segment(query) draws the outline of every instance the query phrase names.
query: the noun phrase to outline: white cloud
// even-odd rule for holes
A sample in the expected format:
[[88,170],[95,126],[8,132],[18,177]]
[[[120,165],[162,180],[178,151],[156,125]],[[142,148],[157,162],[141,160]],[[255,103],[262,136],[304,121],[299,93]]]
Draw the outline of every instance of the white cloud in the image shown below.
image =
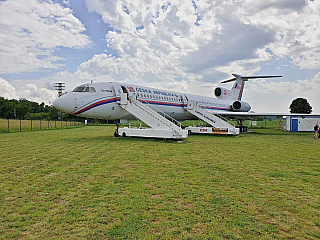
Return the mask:
[[240,15],[240,19],[248,24],[261,28],[266,27],[274,31],[275,33],[276,40],[267,46],[273,53],[276,58],[288,58],[291,62],[291,63],[304,69],[315,69],[320,68],[320,44],[319,40],[320,32],[320,24],[319,19],[320,5],[320,1],[302,1],[298,0],[292,1],[291,0],[281,1],[270,0],[266,1],[261,1],[247,0],[243,6],[244,14]]
[[250,7],[252,8],[256,8],[257,11],[262,11],[266,9],[272,8],[274,9],[287,10],[300,11],[307,5],[307,1],[299,0],[283,0],[279,1],[275,0],[266,0],[262,1],[246,1],[250,3]]
[[220,77],[225,73],[230,73],[235,65],[242,72],[253,73],[260,70],[260,65],[274,57],[280,59],[289,57],[291,63],[302,68],[319,68],[319,56],[320,44],[316,37],[320,34],[318,15],[320,8],[320,3],[316,2],[310,4],[305,1],[296,0],[292,1],[287,0],[283,1],[268,0],[261,2],[251,0],[243,1],[189,1],[175,0],[170,2],[157,0],[143,1],[134,1],[124,0],[116,1],[86,0],[89,11],[95,11],[101,15],[103,20],[118,30],[107,34],[107,39],[110,47],[117,51],[121,58],[104,57],[106,64],[92,64],[96,60],[102,61],[101,56],[93,57],[88,64],[81,65],[78,71],[88,73],[90,66],[95,66],[93,75],[100,75],[99,66],[113,66],[107,70],[103,68],[102,72],[124,72],[133,78],[149,75],[156,81],[160,78],[165,76],[170,79],[179,78],[189,79],[190,73],[193,80],[194,76],[205,81],[217,82],[217,78],[206,74],[208,72]]
[[75,74],[80,78],[90,78],[107,80],[128,81],[141,84],[147,82],[155,85],[158,83],[171,82],[168,86],[178,86],[180,81],[189,81],[203,78],[199,75],[191,73],[186,73],[181,65],[181,59],[185,57],[188,52],[196,51],[199,47],[199,43],[204,44],[208,43],[212,37],[208,25],[204,26],[203,30],[199,30],[195,24],[197,21],[196,9],[191,1],[187,2],[183,1],[177,1],[170,3],[163,1],[123,1],[111,2],[91,0],[86,1],[89,10],[98,12],[106,23],[108,23],[118,30],[109,32],[106,37],[107,38],[108,46],[116,50],[120,57],[117,57],[106,54],[100,54],[96,55],[89,61],[82,63]]
[[[320,84],[320,72],[318,72],[314,77],[312,80],[304,79],[306,80],[298,80],[294,82],[285,82],[262,80],[253,80],[248,83],[248,91],[253,93],[257,93],[262,92],[266,94],[272,94],[272,93],[284,95],[289,95],[296,94],[294,95],[309,93],[307,94],[317,95],[318,92],[319,94]],[[320,99],[320,94],[319,96],[319,101]]]
[[54,89],[54,85],[49,83],[49,81],[41,81],[37,80],[38,84],[37,85],[33,84],[37,81],[33,80],[21,80],[11,81],[10,83],[6,80],[0,77],[0,97],[3,97],[7,99],[17,99],[24,98],[31,101],[42,102],[46,102],[44,103],[48,104],[53,101],[57,97],[57,93]]
[[40,88],[33,84],[29,83],[24,86],[24,87],[20,89],[17,93],[19,96],[19,98],[26,98],[26,99],[38,102],[44,102],[48,104],[51,100],[51,102],[55,99],[57,94],[56,93],[54,90],[50,90],[44,87]]
[[62,66],[57,62],[64,59],[54,56],[54,50],[58,47],[76,48],[80,49],[89,45],[90,41],[88,37],[82,33],[85,29],[79,20],[73,16],[71,10],[51,1],[27,0],[9,0],[5,2],[0,2],[0,66],[0,74],[7,73],[15,73],[37,71],[42,68],[49,68],[54,69]]
[[320,71],[310,80],[307,79],[303,80],[298,80],[294,82],[271,81],[267,80],[255,80],[249,81],[246,87],[245,95],[245,99],[249,102],[255,102],[255,109],[264,109],[270,112],[274,111],[274,109],[277,109],[277,112],[288,112],[288,108],[291,103],[293,99],[300,97],[306,98],[309,102],[313,108],[313,112],[319,114],[320,112],[320,96],[319,92],[320,86]]
[[63,0],[63,4],[64,4],[69,7],[71,6],[71,5],[69,0]]
[[1,78],[0,79],[0,97],[3,97],[7,99],[13,99],[17,98],[17,95],[14,87],[5,80]]
[[229,66],[237,65],[243,72],[250,68],[250,74],[259,69],[259,62],[265,61],[271,58],[264,51],[266,45],[272,42],[274,33],[266,29],[262,29],[239,22],[234,13],[241,4],[227,4],[223,1],[217,1],[210,3],[203,1],[158,1],[116,1],[86,0],[89,11],[95,11],[101,15],[103,20],[118,30],[107,33],[108,46],[117,51],[119,58],[105,54],[96,55],[90,60],[81,64],[76,74],[79,77],[93,77],[98,79],[101,75],[106,80],[113,79],[119,81],[129,81],[137,83],[146,82],[153,83],[180,80],[188,82],[195,81],[217,82],[218,78],[223,76],[222,72],[230,73]]

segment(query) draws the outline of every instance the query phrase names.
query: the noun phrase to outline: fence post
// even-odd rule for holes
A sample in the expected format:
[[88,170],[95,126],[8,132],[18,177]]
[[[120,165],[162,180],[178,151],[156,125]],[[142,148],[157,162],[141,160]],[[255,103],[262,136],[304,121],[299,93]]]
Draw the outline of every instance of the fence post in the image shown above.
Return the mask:
[[9,118],[8,120],[8,134],[9,132]]
[[20,133],[21,131],[21,117],[20,119]]
[[61,125],[60,129],[61,127],[62,129],[62,118],[60,121]]
[[56,119],[55,121],[55,129],[56,127]]
[[32,130],[32,118],[31,120],[31,132]]
[[48,131],[49,129],[49,118],[48,120]]
[[42,130],[41,125],[41,118],[40,121],[40,130]]

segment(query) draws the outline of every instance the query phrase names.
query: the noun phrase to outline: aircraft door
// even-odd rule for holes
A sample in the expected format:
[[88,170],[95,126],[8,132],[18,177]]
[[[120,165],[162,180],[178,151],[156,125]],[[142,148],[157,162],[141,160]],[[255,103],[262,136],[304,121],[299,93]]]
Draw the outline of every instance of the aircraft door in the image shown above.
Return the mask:
[[123,86],[121,86],[122,90],[122,92],[127,94],[127,100],[129,100],[129,98],[132,94],[131,95],[131,91],[128,90],[127,87]]
[[183,104],[183,107],[186,108],[187,108],[188,103],[188,99],[186,95],[181,95],[182,100]]
[[123,92],[122,88],[120,84],[114,83],[112,86],[114,90],[116,99],[116,102],[119,103],[121,98],[121,95]]

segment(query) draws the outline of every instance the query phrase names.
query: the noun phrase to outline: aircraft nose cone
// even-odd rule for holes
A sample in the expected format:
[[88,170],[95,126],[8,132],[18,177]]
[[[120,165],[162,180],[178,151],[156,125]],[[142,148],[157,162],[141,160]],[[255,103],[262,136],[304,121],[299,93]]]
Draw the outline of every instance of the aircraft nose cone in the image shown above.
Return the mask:
[[70,93],[67,94],[62,96],[54,100],[52,104],[53,106],[54,107],[59,110],[68,113],[72,113],[74,110],[75,104],[75,100],[72,94]]

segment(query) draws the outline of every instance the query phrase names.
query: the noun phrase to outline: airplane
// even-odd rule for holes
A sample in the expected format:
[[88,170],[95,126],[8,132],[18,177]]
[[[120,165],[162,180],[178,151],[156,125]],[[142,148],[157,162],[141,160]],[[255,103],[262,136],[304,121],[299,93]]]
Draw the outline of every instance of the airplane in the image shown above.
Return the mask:
[[231,74],[235,77],[221,82],[222,83],[235,82],[233,86],[230,90],[222,87],[215,88],[214,92],[215,98],[152,88],[132,84],[113,82],[100,82],[83,84],[77,87],[71,92],[69,92],[54,100],[52,105],[59,110],[76,116],[112,120],[117,120],[122,119],[133,120],[140,117],[131,113],[119,105],[121,98],[121,94],[126,94],[128,102],[133,95],[137,101],[149,106],[154,106],[169,117],[178,121],[191,120],[196,120],[198,117],[186,110],[188,103],[193,102],[201,108],[218,115],[229,118],[236,119],[241,127],[244,120],[260,116],[275,116],[279,117],[288,116],[304,116],[307,114],[273,113],[258,113],[252,112],[250,104],[242,100],[245,82],[250,79],[265,78],[277,78],[283,76],[243,76],[236,74]]

